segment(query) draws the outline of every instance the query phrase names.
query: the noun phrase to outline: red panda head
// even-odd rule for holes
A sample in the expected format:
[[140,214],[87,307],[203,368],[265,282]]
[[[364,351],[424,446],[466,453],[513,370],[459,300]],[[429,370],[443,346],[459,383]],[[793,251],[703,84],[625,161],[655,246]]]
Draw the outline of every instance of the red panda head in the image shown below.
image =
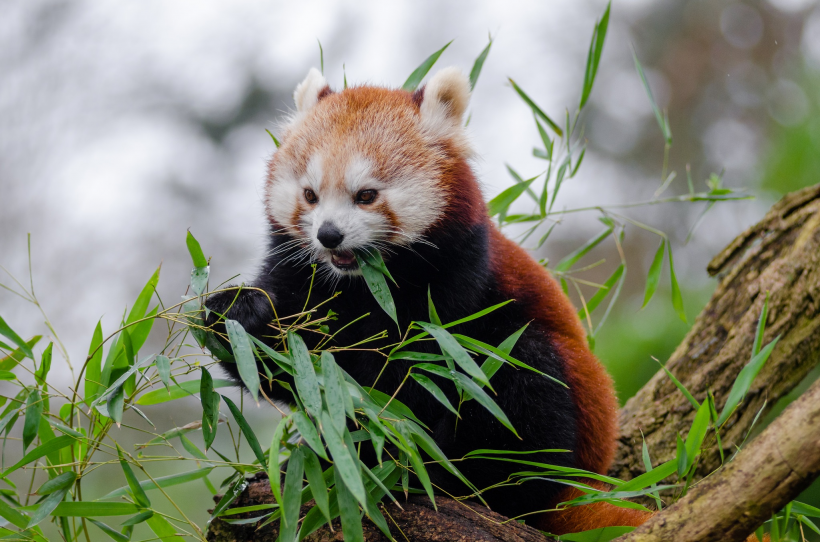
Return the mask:
[[471,154],[462,119],[469,100],[470,88],[468,80],[457,68],[447,68],[437,73],[426,87],[414,93],[362,85],[332,93],[324,77],[314,68],[294,92],[296,111],[286,127],[281,146],[270,162],[266,191],[266,208],[271,223],[295,239],[294,246],[339,274],[358,273],[353,250],[382,250],[389,254],[391,245],[408,245],[425,240],[425,236],[443,217],[453,196],[452,176]]

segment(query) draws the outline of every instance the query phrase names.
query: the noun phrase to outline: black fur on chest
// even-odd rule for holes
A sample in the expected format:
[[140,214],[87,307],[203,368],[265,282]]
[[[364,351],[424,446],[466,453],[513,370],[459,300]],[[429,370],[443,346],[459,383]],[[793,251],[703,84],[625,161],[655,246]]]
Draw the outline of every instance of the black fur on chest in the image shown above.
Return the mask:
[[[510,450],[574,449],[576,438],[576,412],[569,390],[533,372],[504,365],[492,379],[496,400],[520,435],[521,441],[474,400],[462,404],[460,421],[425,390],[409,378],[397,398],[431,429],[432,436],[447,457],[454,459],[479,448]],[[372,386],[378,377],[377,389],[391,396],[414,362],[397,360],[384,367],[386,357],[371,350],[399,342],[400,338],[395,323],[381,310],[361,277],[346,277],[336,283],[315,278],[311,289],[312,267],[287,261],[288,254],[276,254],[276,249],[290,240],[287,236],[273,235],[268,257],[252,286],[265,290],[274,302],[279,317],[302,312],[310,290],[309,308],[342,292],[318,310],[321,316],[331,309],[338,318],[329,324],[331,333],[366,313],[370,314],[341,331],[330,346],[342,347],[353,345],[386,330],[387,338],[334,354],[337,362],[362,386]],[[444,232],[428,238],[437,248],[424,244],[396,248],[385,260],[398,285],[390,284],[402,333],[412,321],[428,321],[428,287],[442,322],[454,321],[506,300],[490,267],[489,224],[483,223],[458,234]],[[242,290],[237,298],[235,290],[211,296],[206,305],[220,314],[233,302],[226,316],[239,321],[248,332],[261,339],[271,331],[266,325],[274,318],[266,296],[256,290]],[[483,496],[494,509],[508,516],[539,510],[562,487],[552,482],[536,481],[521,485],[494,489]],[[564,380],[564,365],[553,345],[550,330],[532,321],[511,352],[513,357],[560,380]],[[530,320],[519,302],[513,302],[485,316],[449,330],[496,346]],[[476,460],[457,463],[459,468],[479,489],[504,481],[513,472],[533,469],[524,465],[496,461]],[[465,487],[443,471],[432,468],[431,473],[435,484],[454,495],[465,494]],[[525,456],[527,460],[574,467],[572,453],[538,453]],[[263,379],[264,392],[271,398],[289,402],[288,392],[276,384],[269,388]],[[454,405],[458,405],[458,393],[451,382],[433,377]],[[435,341],[417,341],[407,348],[414,351],[440,353]],[[223,370],[241,386],[235,365],[222,362]],[[320,337],[315,334],[302,334],[309,348],[314,348]],[[376,462],[371,453],[362,455],[366,463]]]

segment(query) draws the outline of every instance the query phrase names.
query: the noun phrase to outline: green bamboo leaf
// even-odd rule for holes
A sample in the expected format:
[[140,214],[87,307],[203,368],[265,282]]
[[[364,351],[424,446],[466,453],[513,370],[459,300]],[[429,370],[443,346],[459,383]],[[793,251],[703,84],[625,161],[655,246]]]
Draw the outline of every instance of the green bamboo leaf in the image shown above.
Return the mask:
[[280,143],[270,130],[266,129],[265,131],[267,132],[273,141],[277,150],[280,146]]
[[178,535],[177,531],[169,521],[159,514],[155,514],[147,520],[146,523],[162,542],[180,542],[184,540],[182,536]]
[[426,75],[442,54],[452,42],[452,40],[443,47],[431,55],[414,70],[402,86],[402,90],[412,92],[416,90]]
[[607,32],[611,5],[610,1],[600,21],[596,23],[589,49],[585,73],[583,89],[579,107],[579,110],[583,108],[587,101],[590,95],[597,72],[604,43]]
[[431,322],[441,327],[442,323],[439,317],[432,299],[431,294],[430,286],[428,284],[428,290],[427,294],[428,300],[428,317]]
[[[201,384],[199,379],[185,381],[177,385],[172,385],[169,390],[162,389],[156,390],[143,394],[136,402],[137,405],[154,405],[190,396],[200,391]],[[213,389],[236,386],[234,382],[223,379],[217,379],[213,381]]]
[[380,252],[376,250],[370,251],[361,251],[360,256],[372,267],[377,269],[394,284],[397,284],[395,280],[390,273],[386,265]]
[[151,518],[155,513],[151,510],[145,510],[127,519],[119,525],[126,527],[136,525],[146,521]]
[[2,317],[0,317],[0,334],[6,337],[14,343],[28,357],[34,360],[34,355],[27,342],[22,339],[18,334],[11,329]]
[[328,460],[328,458],[318,432],[312,421],[301,411],[296,411],[291,415],[295,424],[297,429],[304,439],[308,446],[323,458]]
[[346,425],[345,406],[346,398],[349,399],[350,395],[347,391],[347,387],[331,352],[323,351],[321,355],[322,372],[324,379],[324,392],[327,409],[336,428],[341,432]]
[[289,348],[295,371],[294,380],[299,397],[307,410],[312,416],[317,417],[320,415],[322,408],[322,400],[319,386],[310,354],[302,338],[295,332],[289,331],[287,335]]
[[267,471],[266,459],[257,439],[253,431],[247,422],[239,408],[226,396],[222,396],[222,398],[228,406],[247,441],[263,469]]
[[675,473],[677,469],[677,460],[673,459],[656,467],[651,471],[643,474],[629,481],[619,484],[615,484],[618,491],[632,491],[646,488],[661,481]]
[[190,282],[191,290],[196,296],[200,296],[205,292],[209,278],[209,266],[203,267],[196,267],[192,269]]
[[61,502],[50,515],[57,517],[93,517],[122,516],[131,515],[139,512],[138,508],[135,504],[124,502],[75,501],[77,502]]
[[644,308],[649,302],[653,296],[657,288],[659,282],[664,260],[665,238],[662,238],[659,248],[656,252],[648,273],[646,283],[644,300],[641,308]]
[[271,348],[263,342],[249,334],[248,338],[284,371],[291,375],[295,374],[292,362],[289,358]]
[[[355,447],[349,447],[333,423],[327,412],[321,412],[321,422],[326,444],[334,463],[335,471],[345,482],[346,487],[362,505],[366,507],[365,492],[358,464],[358,460],[355,456],[356,452]],[[350,435],[345,427],[344,434]]]
[[[21,348],[17,348],[8,355],[0,359],[0,370],[13,370],[27,355]],[[38,343],[42,336],[37,335],[25,343],[30,351]]]
[[76,479],[76,475],[73,471],[68,471],[49,480],[40,486],[35,493],[39,495],[47,495],[55,491],[66,488],[70,488]]
[[677,461],[677,472],[679,477],[682,478],[687,472],[691,464],[687,456],[686,446],[679,433],[677,435],[677,453],[676,457]]
[[43,410],[43,402],[38,389],[34,388],[28,396],[26,403],[23,433],[22,433],[24,452],[36,437],[37,435]]
[[193,265],[196,268],[208,267],[208,261],[205,257],[201,247],[199,243],[189,230],[186,236],[186,244],[192,259]]
[[455,415],[460,418],[458,411],[454,408],[442,390],[429,378],[421,374],[411,373],[411,377],[419,384],[423,387],[437,400]]
[[561,535],[560,540],[570,542],[607,542],[615,539],[633,531],[636,527],[616,526],[610,526],[569,534]]
[[143,288],[134,304],[125,321],[126,324],[130,324],[145,317],[150,301],[154,294],[159,278],[160,272],[160,268],[157,269]]
[[484,48],[480,55],[476,58],[469,76],[471,89],[472,90],[474,89],[485,61],[490,51],[493,41],[490,35],[488,45]]
[[6,519],[7,521],[21,529],[26,529],[29,522],[29,517],[25,514],[12,507],[3,500],[0,500],[0,517]]
[[[498,349],[499,351],[509,355],[520,337],[527,328],[529,324],[526,324],[508,337],[499,345]],[[481,366],[481,370],[486,374],[488,381],[503,365],[503,361],[494,356],[488,356]],[[480,382],[478,385],[481,386]]]
[[[176,474],[160,477],[156,477],[152,480],[145,480],[138,483],[144,492],[154,490],[158,488],[164,488],[183,484],[206,477],[215,467],[204,467],[198,469]],[[123,486],[95,500],[103,501],[124,496],[128,494],[131,490],[130,486]]]
[[547,378],[564,387],[568,387],[565,383],[522,362],[493,346],[473,338],[458,334],[453,334],[453,336],[461,345],[478,353],[498,358],[518,367],[531,371],[539,375]]
[[90,518],[85,519],[90,522],[99,528],[111,538],[117,542],[130,542],[130,537],[123,534],[107,525],[106,524]]
[[35,372],[35,379],[37,384],[41,386],[45,384],[47,376],[51,367],[53,342],[50,342],[42,353],[40,365]]
[[614,229],[609,227],[598,235],[565,257],[556,264],[554,268],[554,271],[559,273],[568,271],[570,269],[582,258],[594,248],[607,238],[612,233]]
[[436,339],[443,352],[452,357],[456,364],[470,376],[491,389],[488,378],[467,352],[449,332],[442,327],[434,324],[423,322],[415,322]]
[[272,494],[279,507],[282,507],[283,503],[280,484],[280,461],[279,463],[280,450],[284,443],[285,433],[287,427],[291,420],[291,415],[280,420],[275,430],[269,451],[268,466],[268,476]]
[[505,214],[510,205],[525,191],[529,189],[530,185],[539,177],[537,176],[520,183],[518,183],[506,189],[490,200],[487,204],[488,210],[488,214],[491,218],[501,213]]
[[658,124],[664,136],[667,145],[672,146],[672,135],[667,120],[662,114],[653,96],[642,66],[637,57],[637,55],[633,48],[633,57],[636,69],[640,77],[650,102]]
[[[136,363],[135,363],[125,371],[103,392],[99,396],[91,406],[98,406],[105,402],[111,397],[116,394],[125,384],[128,379],[139,370],[149,365],[154,362],[156,356],[149,356]],[[123,334],[124,342],[128,344],[127,334]],[[160,390],[161,394],[167,392]]]
[[606,297],[610,293],[617,282],[619,281],[625,270],[625,265],[621,264],[605,282],[603,288],[599,288],[595,294],[591,297],[584,308],[579,312],[579,316],[582,320],[586,319],[587,315],[593,311]]
[[210,464],[206,454],[199,449],[190,439],[184,435],[180,435],[179,437],[182,444],[186,451],[196,458],[207,463],[205,464]]
[[143,508],[149,508],[151,505],[150,501],[144,491],[130,466],[126,460],[121,448],[117,444],[117,450],[120,464],[125,476],[132,495],[139,506]]
[[700,451],[700,449],[709,427],[710,414],[709,401],[704,401],[698,409],[694,420],[685,440],[685,445],[687,460],[687,470],[691,467]]
[[299,446],[293,452],[288,462],[287,467],[284,484],[282,513],[279,539],[283,542],[288,542],[294,540],[298,531],[298,527],[299,513],[301,501],[300,497],[302,489],[302,482],[304,467],[304,457]]
[[[507,170],[510,175],[516,183],[521,184],[526,182],[520,175],[517,171],[512,168],[509,164],[505,164]],[[537,203],[539,200],[538,196],[535,193],[529,186],[525,190],[530,197]]]
[[693,407],[696,410],[700,408],[700,404],[682,383],[663,365],[658,361],[658,363],[675,385],[687,399]]
[[792,513],[811,517],[820,518],[820,508],[815,507],[801,502],[796,501],[792,501]]
[[363,534],[359,509],[353,494],[345,483],[345,479],[337,468],[334,473],[335,479],[336,496],[340,513],[344,540],[349,540],[356,541],[363,540]]
[[511,78],[508,79],[514,89],[526,104],[531,108],[533,112],[545,122],[554,132],[560,136],[563,136],[563,131],[551,118],[544,113],[541,109]]
[[453,376],[456,382],[464,389],[480,404],[486,409],[501,423],[511,431],[518,437],[517,432],[506,415],[490,396],[473,380],[458,372],[454,372]]
[[171,363],[170,359],[166,356],[162,355],[157,355],[155,361],[158,374],[161,380],[166,388],[166,390],[170,391],[170,385]]
[[760,317],[759,317],[752,349],[752,357],[756,356],[760,351],[768,315],[768,310],[769,292],[767,291]]
[[734,382],[717,423],[717,427],[723,425],[748,392],[754,380],[771,354],[778,342],[781,336],[779,334],[774,340],[769,343],[756,355],[752,358],[749,362],[740,372]]
[[310,490],[317,506],[329,524],[333,519],[330,513],[329,497],[319,461],[316,455],[308,448],[301,447],[304,460],[304,468]]
[[354,252],[356,258],[364,279],[369,289],[379,305],[398,326],[398,322],[395,304],[389,289],[385,276],[380,269],[370,265],[359,252]]
[[502,302],[481,310],[471,315],[465,317],[446,324],[441,326],[446,329],[477,319],[497,310],[512,302],[514,300],[508,300],[503,302]]
[[30,529],[34,527],[51,514],[51,513],[64,499],[69,490],[69,487],[63,487],[52,492],[39,504],[32,514],[26,528]]
[[213,388],[213,380],[209,372],[205,367],[201,367],[200,392],[200,401],[203,409],[202,420],[202,430],[205,449],[208,450],[214,441],[218,428],[220,396]]
[[78,440],[65,434],[64,436],[58,437],[38,446],[26,454],[23,458],[8,469],[3,472],[0,478],[5,479],[7,476],[21,467],[29,464],[47,455],[70,445]]
[[216,517],[226,510],[242,493],[248,487],[248,483],[241,475],[231,486],[216,505],[207,523],[209,524]]
[[258,404],[258,396],[260,384],[259,374],[252,348],[250,341],[246,332],[240,323],[234,320],[226,319],[225,326],[232,348],[238,371],[242,381],[250,392],[255,402]]

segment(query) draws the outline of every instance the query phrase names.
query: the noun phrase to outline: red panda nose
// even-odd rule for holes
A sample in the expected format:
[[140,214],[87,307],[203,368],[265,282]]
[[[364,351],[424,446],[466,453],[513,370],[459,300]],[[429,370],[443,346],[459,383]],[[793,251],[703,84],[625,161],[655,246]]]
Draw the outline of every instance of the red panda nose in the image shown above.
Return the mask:
[[330,222],[324,222],[320,228],[317,235],[317,238],[324,247],[330,249],[336,248],[342,243],[344,236],[340,230]]

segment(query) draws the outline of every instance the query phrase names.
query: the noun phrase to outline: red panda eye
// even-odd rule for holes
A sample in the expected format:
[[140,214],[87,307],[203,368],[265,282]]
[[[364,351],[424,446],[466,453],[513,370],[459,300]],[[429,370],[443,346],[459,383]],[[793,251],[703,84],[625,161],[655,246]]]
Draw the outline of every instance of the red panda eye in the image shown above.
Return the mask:
[[365,204],[372,203],[375,199],[378,193],[376,190],[368,189],[370,190],[363,190],[359,192],[356,197],[356,203]]
[[315,204],[318,200],[318,199],[314,192],[310,189],[305,189],[304,193],[305,199],[309,202],[307,203]]

